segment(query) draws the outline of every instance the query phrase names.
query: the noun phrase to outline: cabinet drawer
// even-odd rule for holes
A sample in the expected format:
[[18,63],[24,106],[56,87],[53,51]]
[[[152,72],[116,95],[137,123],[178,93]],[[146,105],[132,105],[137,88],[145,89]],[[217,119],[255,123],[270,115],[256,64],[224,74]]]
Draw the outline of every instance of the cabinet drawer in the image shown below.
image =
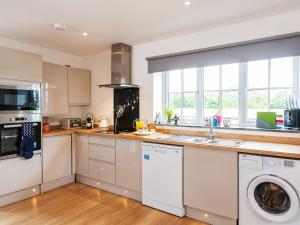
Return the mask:
[[89,176],[92,178],[103,181],[108,183],[115,184],[115,166],[111,164],[107,163],[90,160],[89,163]]
[[113,138],[98,137],[90,136],[89,139],[89,143],[94,144],[102,145],[107,146],[115,147],[115,139]]
[[108,162],[113,163],[115,163],[115,149],[114,147],[102,146],[104,145],[89,144],[89,157],[90,159],[94,159]]

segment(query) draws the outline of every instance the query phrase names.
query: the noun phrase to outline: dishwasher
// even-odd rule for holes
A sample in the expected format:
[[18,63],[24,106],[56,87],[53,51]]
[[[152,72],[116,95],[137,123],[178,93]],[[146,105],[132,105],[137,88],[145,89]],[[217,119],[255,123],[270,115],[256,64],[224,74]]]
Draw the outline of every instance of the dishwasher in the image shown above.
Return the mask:
[[183,147],[177,146],[159,144],[147,143],[142,143],[142,204],[182,217],[185,215],[185,210],[183,204]]

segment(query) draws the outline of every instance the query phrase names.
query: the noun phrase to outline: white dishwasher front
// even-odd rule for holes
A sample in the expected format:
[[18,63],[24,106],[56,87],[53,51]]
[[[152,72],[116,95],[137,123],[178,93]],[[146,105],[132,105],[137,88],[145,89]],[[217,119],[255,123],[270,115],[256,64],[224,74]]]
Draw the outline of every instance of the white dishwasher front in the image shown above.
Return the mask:
[[185,210],[183,204],[183,147],[168,145],[144,143],[142,145],[142,202],[143,204],[181,217],[185,215]]

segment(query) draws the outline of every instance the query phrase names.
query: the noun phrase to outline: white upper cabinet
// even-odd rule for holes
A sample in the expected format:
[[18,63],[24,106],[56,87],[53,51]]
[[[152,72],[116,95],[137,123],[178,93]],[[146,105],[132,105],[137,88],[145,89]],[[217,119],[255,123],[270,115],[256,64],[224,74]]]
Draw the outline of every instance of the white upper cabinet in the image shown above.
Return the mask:
[[71,167],[72,163],[71,150],[71,135],[63,135],[65,136],[44,137],[43,140],[43,183],[45,183],[66,177],[71,175]]
[[40,82],[42,81],[42,59],[40,55],[25,52],[11,49],[7,48],[0,47],[0,78],[25,81]]
[[42,110],[44,115],[53,115],[68,114],[68,82],[67,67],[60,65],[44,62],[43,63],[43,72],[42,95]]
[[90,105],[91,101],[91,72],[88,70],[81,69],[69,67],[68,70],[68,87],[69,101],[69,105]]

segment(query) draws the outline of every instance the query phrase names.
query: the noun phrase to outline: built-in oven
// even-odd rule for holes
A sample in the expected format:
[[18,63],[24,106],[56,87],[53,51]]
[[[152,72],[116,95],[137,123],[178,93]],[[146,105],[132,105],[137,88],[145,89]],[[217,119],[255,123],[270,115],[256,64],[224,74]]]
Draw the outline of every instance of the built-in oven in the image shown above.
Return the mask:
[[4,80],[0,79],[0,114],[7,113],[41,113],[40,106],[40,83],[35,83],[18,81]]
[[23,127],[23,123],[30,123],[32,126],[32,136],[34,140],[34,151],[38,151],[41,150],[41,140],[42,136],[41,129],[41,114],[2,114],[0,121],[0,160],[3,159],[10,158],[18,156],[20,149],[22,138],[23,133],[22,131]]

